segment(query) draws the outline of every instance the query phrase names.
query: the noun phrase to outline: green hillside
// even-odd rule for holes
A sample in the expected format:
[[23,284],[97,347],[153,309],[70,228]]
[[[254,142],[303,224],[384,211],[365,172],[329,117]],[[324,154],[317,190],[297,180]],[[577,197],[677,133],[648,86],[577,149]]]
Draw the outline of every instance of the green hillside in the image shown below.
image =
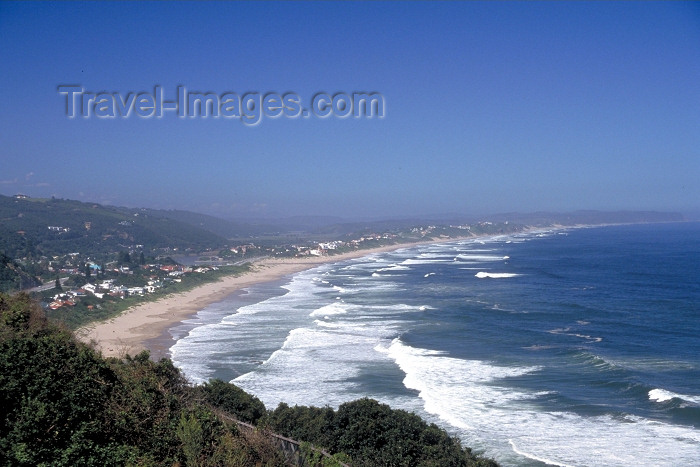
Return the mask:
[[179,210],[161,210],[142,208],[137,209],[128,209],[129,214],[144,214],[156,218],[164,218],[187,224],[210,232],[225,238],[242,237],[257,235],[271,229],[264,226],[255,226],[248,224],[234,222],[208,215],[189,211]]
[[0,251],[13,258],[34,257],[41,255],[56,255],[80,251],[93,253],[112,252],[142,245],[147,249],[170,248],[182,250],[190,249],[195,251],[218,247],[226,243],[226,239],[207,230],[180,221],[127,209],[63,199],[20,199],[0,195]]
[[18,264],[9,257],[1,253],[0,254],[0,292],[6,292],[35,286],[40,284],[40,281],[34,276],[28,273]]

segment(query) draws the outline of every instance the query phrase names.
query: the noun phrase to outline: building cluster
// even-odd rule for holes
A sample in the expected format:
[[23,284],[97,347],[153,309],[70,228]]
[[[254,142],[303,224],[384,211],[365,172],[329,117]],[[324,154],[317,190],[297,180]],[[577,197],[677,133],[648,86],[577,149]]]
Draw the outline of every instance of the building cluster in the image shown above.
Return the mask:
[[357,239],[354,239],[347,243],[353,246],[361,247],[364,242],[373,242],[385,240],[392,240],[398,237],[398,234],[388,233],[379,234],[374,233],[363,236]]
[[70,231],[70,228],[68,227],[56,226],[48,226],[48,230],[50,231],[62,233],[65,233]]
[[[140,267],[155,273],[144,277],[145,285],[129,287],[119,284],[117,279],[112,278],[94,282],[89,282],[79,287],[54,295],[51,302],[46,306],[53,311],[65,306],[75,306],[83,297],[92,296],[98,299],[105,299],[106,296],[123,299],[130,296],[141,296],[154,293],[163,288],[166,282],[181,282],[183,276],[189,273],[198,273],[202,274],[219,269],[213,266],[201,267],[191,267],[179,265],[164,265],[151,264]],[[134,274],[126,267],[117,268],[110,271],[118,271],[124,274]],[[92,309],[93,305],[89,305],[87,309]]]
[[326,242],[321,242],[310,245],[289,245],[278,249],[273,253],[277,256],[292,256],[296,257],[313,256],[324,256],[331,255],[337,252],[358,249],[366,247],[366,242],[373,242],[390,241],[398,238],[398,234],[388,233],[381,233],[383,234],[372,233],[359,238],[346,241],[339,240]]

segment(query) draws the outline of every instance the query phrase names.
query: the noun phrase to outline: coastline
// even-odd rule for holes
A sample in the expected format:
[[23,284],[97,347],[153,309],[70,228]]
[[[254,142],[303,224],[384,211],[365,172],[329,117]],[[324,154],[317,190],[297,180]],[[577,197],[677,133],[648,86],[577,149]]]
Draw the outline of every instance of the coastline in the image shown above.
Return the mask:
[[[271,307],[260,307],[259,316],[265,316],[263,320],[252,319],[244,313],[230,322],[236,326],[235,335],[229,335],[218,319],[213,320],[212,332],[196,332],[177,354],[183,372],[197,374],[197,381],[216,376],[225,381],[231,381],[241,374],[251,373],[252,378],[241,378],[242,385],[251,384],[248,391],[265,400],[266,405],[272,407],[289,395],[289,404],[319,405],[325,404],[336,406],[364,391],[370,397],[374,394],[382,394],[389,400],[394,390],[401,395],[405,386],[429,388],[435,392],[430,395],[430,401],[449,401],[441,406],[447,411],[461,400],[473,401],[469,398],[474,392],[470,388],[482,389],[481,380],[461,380],[448,388],[447,397],[443,387],[430,386],[441,375],[462,372],[482,375],[486,378],[513,369],[515,375],[520,369],[523,375],[533,374],[531,381],[535,384],[523,389],[519,380],[509,385],[499,386],[498,390],[509,391],[517,398],[526,391],[541,391],[540,381],[556,381],[563,388],[573,387],[569,381],[577,381],[585,374],[590,378],[609,378],[614,393],[614,381],[629,377],[605,366],[601,368],[598,349],[603,349],[592,340],[605,335],[602,327],[598,328],[598,322],[608,322],[607,311],[615,311],[615,306],[587,307],[593,303],[605,304],[605,294],[601,297],[600,293],[610,283],[610,279],[602,278],[588,265],[607,264],[599,262],[598,256],[591,256],[601,251],[613,252],[607,256],[613,260],[609,265],[622,268],[611,271],[625,271],[632,261],[615,261],[617,251],[630,252],[632,260],[637,257],[635,242],[630,242],[627,230],[611,228],[609,233],[583,232],[575,233],[582,235],[572,242],[575,236],[573,232],[558,235],[554,232],[546,232],[544,241],[536,239],[538,229],[534,229],[527,247],[517,245],[519,239],[513,238],[513,245],[503,245],[510,239],[506,238],[494,241],[494,252],[487,254],[501,257],[508,253],[513,259],[513,270],[501,268],[501,262],[477,264],[473,271],[456,271],[457,267],[440,263],[444,253],[450,259],[451,249],[462,250],[457,244],[464,244],[464,250],[493,248],[490,239],[482,238],[487,246],[479,246],[481,240],[475,237],[461,241],[448,241],[444,248],[428,246],[417,246],[390,256],[369,253],[369,258],[383,258],[377,266],[365,264],[364,259],[349,261],[341,265],[357,263],[361,270],[348,272],[334,264],[323,268],[335,271],[324,278],[314,273],[320,279],[328,281],[328,294],[324,291],[317,295],[304,290],[313,277],[311,272],[305,274],[305,279],[292,287],[289,296],[278,303],[271,303]],[[543,408],[523,409],[517,412],[514,425],[518,430],[507,431],[494,422],[502,413],[502,407],[482,418],[479,433],[486,433],[490,444],[478,444],[477,449],[498,452],[510,459],[525,453],[524,464],[532,461],[533,452],[544,458],[554,459],[546,443],[509,445],[504,440],[521,436],[523,440],[532,432],[539,433],[554,426],[554,431],[563,433],[560,438],[565,438],[590,423],[595,423],[601,438],[612,432],[619,434],[625,442],[637,436],[647,442],[655,440],[639,422],[640,432],[636,431],[630,424],[620,424],[601,415],[594,403],[586,407],[572,419],[558,420],[552,426],[546,410],[568,410],[563,400],[562,405]],[[532,273],[537,271],[539,277],[515,279],[472,281],[490,295],[497,289],[502,289],[502,295],[496,293],[488,301],[466,304],[463,309],[457,302],[470,295],[463,296],[459,288],[463,283],[468,289],[473,285],[460,279],[467,279],[479,270],[490,270],[497,272]],[[411,272],[389,273],[408,277],[388,279],[397,282],[395,291],[376,297],[374,290],[375,279],[365,280],[367,275],[378,269],[403,262],[404,258],[416,258],[423,253],[427,261],[415,266],[409,262]],[[335,297],[332,286],[342,287],[351,294],[343,297],[347,304],[340,307],[347,310],[348,315],[330,316],[329,320],[337,324],[336,330],[322,329],[318,333],[314,324],[305,318],[310,311],[319,309]],[[532,322],[527,316],[528,311],[535,309],[543,314],[549,306],[549,314],[546,320],[536,319],[538,323],[544,323],[539,331],[525,337],[521,342],[514,332],[511,338],[489,333],[505,317],[523,325],[508,327],[514,330],[530,330]],[[658,395],[662,391],[675,389],[666,385],[660,386],[652,383],[640,383],[635,392],[642,411],[649,403],[659,410],[668,406],[672,393],[663,393],[663,401]],[[421,305],[432,306],[436,311],[428,311],[428,315],[421,313],[406,313],[407,309],[398,309],[408,319],[397,326],[397,332],[375,333],[378,329],[391,329],[394,311],[375,313],[370,309],[361,311],[357,308],[388,305],[405,304],[412,307]],[[572,370],[567,378],[548,379],[550,374],[544,374],[540,378],[538,364],[549,355],[555,355]],[[451,359],[444,359],[439,355],[421,358],[419,362],[407,359],[421,350],[439,349],[448,352],[455,348],[453,355],[461,357],[465,363]],[[425,406],[425,401],[418,397],[407,401],[397,398],[397,408],[407,410],[411,409],[425,417],[420,408]],[[272,289],[289,280],[288,276],[268,283],[262,292],[256,287],[255,294],[251,299],[256,303],[266,294],[277,293]],[[483,337],[468,346],[459,343],[463,333],[451,331],[461,329],[459,324]],[[261,371],[255,370],[267,357],[259,357],[267,349],[279,349],[284,338],[286,349],[269,362]],[[224,302],[227,306],[214,305],[216,309],[211,316],[233,313],[240,304],[236,301]],[[279,334],[268,341],[266,327],[279,318],[284,319],[286,325],[280,326]],[[404,329],[414,330],[413,323],[425,323],[427,319],[430,325],[420,329],[421,333],[406,335],[403,341],[394,342],[393,336],[404,336]],[[485,404],[474,409],[476,414],[482,414],[495,395],[479,392],[479,402]],[[625,248],[606,249],[608,242],[589,242],[593,238],[618,239]],[[667,230],[649,230],[635,229],[634,232],[654,232],[654,236],[646,237],[653,245],[658,237],[674,238],[663,234]],[[554,251],[555,257],[565,259],[551,263],[551,267],[541,269],[537,258],[549,258]],[[193,327],[195,323],[169,329],[178,338],[187,335],[187,331]],[[324,386],[309,384],[305,369],[312,375],[324,375]],[[375,355],[373,348],[380,350],[391,349],[390,357],[385,368],[382,355]],[[432,412],[428,417],[441,417],[440,427],[450,430],[457,430],[440,415]],[[572,352],[547,351],[562,343],[570,348]],[[581,282],[561,284],[560,277],[578,277]],[[175,342],[166,329],[162,334],[166,340],[162,341],[166,346]],[[365,320],[369,328],[358,332],[354,325]],[[564,286],[562,295],[546,293],[549,289],[557,291],[556,284]],[[441,295],[441,285],[451,286],[453,283],[457,288]],[[431,302],[433,298],[456,304],[455,308],[440,305],[441,301]],[[359,375],[357,379],[362,381],[361,389],[354,389],[354,375]],[[597,228],[603,226],[576,226],[577,229],[609,230]],[[521,293],[526,291],[532,300],[520,302]],[[284,336],[289,329],[299,329],[296,334],[289,334],[289,343]],[[436,272],[434,279],[425,280],[423,273]],[[287,312],[291,307],[300,309],[298,317]],[[466,436],[460,435],[463,442],[473,446],[474,442]],[[471,362],[481,361],[490,366],[473,367]],[[513,363],[511,348],[518,353],[518,363]],[[358,368],[372,368],[366,372],[352,370],[356,361]],[[682,399],[684,394],[693,394],[692,390],[681,391],[675,388]],[[625,294],[620,297],[630,297],[630,303],[637,303],[633,294]],[[346,282],[344,273],[361,279],[356,282],[353,278]],[[617,287],[618,283],[614,282],[610,290],[618,291],[627,289]],[[471,251],[457,251],[465,256],[462,260],[467,260]],[[570,325],[572,329],[564,335],[558,332]],[[245,289],[239,289],[232,297],[246,294]],[[469,411],[461,420],[475,419],[479,416],[471,417]],[[460,310],[455,314],[439,312],[440,310]],[[213,336],[216,343],[223,337],[221,345],[207,341]],[[422,295],[422,283],[431,292]],[[448,342],[442,338],[452,333],[453,340]],[[578,297],[582,301],[569,302],[570,297]],[[402,383],[405,378],[414,378],[412,383]],[[355,352],[355,342],[358,350],[362,344],[366,350]],[[555,376],[561,366],[552,366]],[[380,345],[374,347],[376,335],[380,340]],[[364,346],[364,336],[370,336],[367,341],[370,345]],[[586,371],[581,371],[582,359],[585,363]],[[591,271],[590,275],[586,274],[579,276],[581,271]],[[330,257],[327,261],[333,261],[343,257]],[[430,283],[434,280],[439,280],[434,288]],[[521,429],[523,419],[529,424]],[[201,359],[211,352],[212,358]],[[151,359],[156,356],[151,346]],[[568,245],[564,251],[558,248],[564,245]],[[508,303],[507,297],[513,298],[514,302]],[[342,381],[343,385],[335,385],[335,381]],[[294,399],[300,395],[309,399]],[[537,286],[534,290],[529,288],[533,283]],[[441,281],[440,276],[446,277],[448,281]],[[496,360],[496,354],[504,357]],[[413,295],[415,283],[417,294]],[[321,320],[322,312],[316,314]],[[582,250],[579,245],[588,246]],[[485,253],[475,251],[474,255]],[[653,271],[654,266],[649,266],[649,270]],[[622,284],[625,276],[621,273]],[[675,249],[679,253],[685,249]],[[480,292],[473,295],[484,296]],[[507,349],[502,354],[499,349]],[[623,405],[627,399],[621,398]],[[630,412],[633,417],[638,412]],[[532,437],[537,441],[543,438]],[[366,254],[369,250],[358,252]],[[553,444],[557,444],[555,435]],[[585,259],[582,263],[577,258]],[[593,297],[594,302],[587,302]],[[453,270],[457,275],[451,276]],[[266,344],[258,346],[261,341]],[[568,269],[560,269],[565,265]],[[430,244],[443,243],[439,241]],[[553,386],[551,390],[559,389]],[[538,345],[526,346],[533,343]]]
[[281,259],[266,258],[252,263],[254,269],[241,275],[225,277],[218,281],[202,285],[184,292],[168,295],[152,302],[147,302],[131,307],[117,316],[104,321],[91,323],[76,330],[75,334],[81,341],[92,344],[105,357],[123,358],[127,355],[134,355],[144,350],[150,350],[152,358],[157,359],[169,356],[168,331],[171,327],[193,316],[210,304],[215,303],[236,292],[256,284],[279,280],[285,277],[323,264],[339,262],[373,254],[397,250],[423,244],[431,244],[470,239],[476,237],[462,237],[397,244],[345,253],[331,256]]

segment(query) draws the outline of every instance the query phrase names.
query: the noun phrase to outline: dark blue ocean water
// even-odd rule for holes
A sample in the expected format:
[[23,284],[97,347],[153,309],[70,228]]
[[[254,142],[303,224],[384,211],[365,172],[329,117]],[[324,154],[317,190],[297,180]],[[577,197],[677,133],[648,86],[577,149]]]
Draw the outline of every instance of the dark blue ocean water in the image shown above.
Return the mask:
[[700,223],[620,226],[546,231],[421,246],[324,266],[295,275],[280,282],[256,286],[200,312],[197,318],[170,330],[177,341],[171,351],[174,360],[194,382],[214,377],[230,380],[261,398],[270,409],[281,403],[330,406],[366,396],[418,413],[505,465],[650,465],[700,465]]

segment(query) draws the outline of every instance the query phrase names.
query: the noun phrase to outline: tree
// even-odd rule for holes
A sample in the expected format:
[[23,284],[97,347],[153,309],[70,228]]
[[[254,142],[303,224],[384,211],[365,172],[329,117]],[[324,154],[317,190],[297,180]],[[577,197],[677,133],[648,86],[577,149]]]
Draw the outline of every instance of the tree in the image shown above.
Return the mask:
[[143,252],[141,252],[139,258],[139,263],[140,265],[144,265],[145,263],[145,257]]
[[235,415],[241,420],[247,422],[255,424],[265,414],[266,410],[264,404],[258,398],[247,393],[233,384],[225,382],[219,379],[213,379],[198,388],[203,393],[206,400],[216,407],[223,409]]
[[200,458],[203,449],[204,437],[202,427],[194,414],[190,414],[187,418],[183,410],[176,433],[182,444],[182,447],[188,466],[197,466],[201,465]]
[[63,291],[60,281],[58,274],[55,281],[55,290]]
[[498,465],[493,461],[476,456],[467,448],[463,448],[458,440],[433,424],[428,424],[415,414],[400,410],[395,410],[374,400],[366,398],[343,404],[335,411],[330,408],[288,406],[282,402],[266,419],[273,430],[290,437],[311,442],[334,453],[343,453],[352,459],[351,465],[359,467],[380,465],[387,467],[398,466],[441,467],[493,467]]
[[30,257],[30,258],[34,256],[36,251],[35,248],[33,240],[31,238],[27,238],[26,241],[26,256]]
[[131,258],[129,253],[125,251],[120,251],[118,254],[118,262],[120,265],[123,264],[127,264],[131,263]]

